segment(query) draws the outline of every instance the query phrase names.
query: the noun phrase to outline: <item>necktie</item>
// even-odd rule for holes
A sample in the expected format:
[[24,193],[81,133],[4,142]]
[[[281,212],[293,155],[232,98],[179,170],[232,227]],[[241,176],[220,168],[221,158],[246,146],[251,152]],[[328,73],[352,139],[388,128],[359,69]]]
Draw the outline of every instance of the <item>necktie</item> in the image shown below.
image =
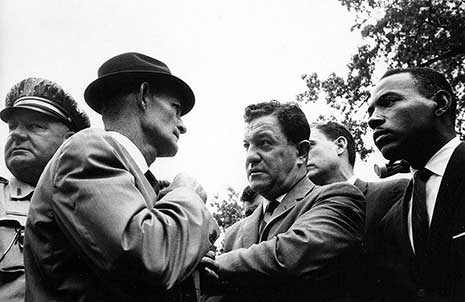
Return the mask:
[[271,200],[268,204],[267,206],[261,222],[260,224],[259,233],[261,236],[265,227],[269,221],[275,209],[278,207],[279,203],[279,202],[275,200]]
[[429,229],[428,216],[426,204],[426,183],[432,172],[426,169],[421,169],[414,174],[413,183],[412,210],[412,226],[413,240],[415,251],[415,257],[420,265],[423,263],[426,245]]
[[159,191],[160,191],[160,187],[158,182],[154,175],[152,174],[150,170],[146,170],[148,171],[144,174],[146,178],[153,188],[156,194],[158,195]]

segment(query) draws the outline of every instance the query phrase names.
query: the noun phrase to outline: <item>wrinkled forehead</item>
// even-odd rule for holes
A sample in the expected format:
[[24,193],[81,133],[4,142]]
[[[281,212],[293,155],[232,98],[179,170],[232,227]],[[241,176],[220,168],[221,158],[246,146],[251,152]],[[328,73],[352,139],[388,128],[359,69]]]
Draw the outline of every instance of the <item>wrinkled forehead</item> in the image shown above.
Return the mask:
[[244,138],[249,138],[256,135],[283,135],[278,119],[273,115],[266,115],[268,116],[263,116],[256,118],[249,122],[245,124]]

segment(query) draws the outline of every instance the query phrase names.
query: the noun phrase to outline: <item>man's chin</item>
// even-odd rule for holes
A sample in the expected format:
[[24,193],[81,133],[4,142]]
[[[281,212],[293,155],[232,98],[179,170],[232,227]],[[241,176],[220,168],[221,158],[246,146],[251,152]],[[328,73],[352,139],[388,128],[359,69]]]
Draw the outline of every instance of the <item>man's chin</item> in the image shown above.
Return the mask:
[[249,183],[252,190],[260,194],[261,194],[268,191],[269,187],[268,183],[267,183],[260,181],[253,181],[249,180]]
[[393,144],[387,144],[379,148],[378,146],[378,148],[382,154],[385,159],[390,160],[397,160],[402,159],[402,154],[401,150],[397,145]]
[[21,171],[29,168],[36,165],[36,159],[28,156],[15,156],[5,159],[6,167],[7,165],[8,170],[13,171]]
[[165,150],[157,155],[157,157],[173,157],[177,154],[178,150],[178,149],[177,145],[169,149]]

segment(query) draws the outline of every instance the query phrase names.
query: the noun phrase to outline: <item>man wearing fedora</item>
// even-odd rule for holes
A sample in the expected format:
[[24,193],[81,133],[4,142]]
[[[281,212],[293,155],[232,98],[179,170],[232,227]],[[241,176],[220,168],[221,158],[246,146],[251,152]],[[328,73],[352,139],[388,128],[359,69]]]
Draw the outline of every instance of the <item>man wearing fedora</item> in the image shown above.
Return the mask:
[[47,163],[62,143],[72,134],[90,126],[89,120],[86,114],[78,108],[75,100],[57,84],[49,80],[40,78],[27,78],[14,85],[6,96],[5,107],[0,113],[0,118],[8,124],[9,132],[5,147],[5,164],[13,176],[8,179],[0,178],[0,297],[0,301],[24,301],[25,285],[25,279],[23,259],[23,244],[24,228],[32,194],[40,176]]
[[194,102],[193,92],[187,84],[173,75],[164,63],[142,54],[126,53],[111,58],[100,67],[97,79],[88,86],[84,95],[89,106],[102,115],[105,130],[91,129],[80,132],[64,143],[45,169],[32,200],[25,235],[26,301],[147,301],[172,300],[180,297],[179,284],[188,277],[215,240],[218,227],[205,205],[206,195],[201,185],[187,175],[177,175],[168,187],[161,189],[148,167],[158,158],[176,155],[178,139],[186,130],[181,117],[192,109]]

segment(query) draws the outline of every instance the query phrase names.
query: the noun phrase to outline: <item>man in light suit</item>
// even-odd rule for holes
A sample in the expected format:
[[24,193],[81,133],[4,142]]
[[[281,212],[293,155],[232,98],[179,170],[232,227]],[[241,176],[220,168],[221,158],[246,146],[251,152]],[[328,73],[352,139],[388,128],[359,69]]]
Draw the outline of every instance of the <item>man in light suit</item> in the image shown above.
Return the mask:
[[[365,234],[364,240],[365,244],[365,252],[361,261],[361,266],[367,268],[368,274],[365,281],[359,281],[360,288],[356,289],[361,296],[376,296],[378,293],[377,286],[379,282],[377,275],[377,271],[372,263],[375,255],[374,243],[377,236],[375,227],[395,202],[401,199],[408,183],[408,179],[393,179],[385,181],[375,182],[367,182],[359,178],[354,175],[354,166],[356,158],[355,140],[349,130],[342,124],[332,121],[312,124],[311,129],[309,159],[307,163],[308,175],[313,182],[320,185],[324,185],[339,182],[348,182],[355,185],[366,197],[366,209]],[[356,281],[353,285],[357,287]]]
[[322,187],[314,185],[306,175],[306,166],[309,144],[310,129],[304,114],[296,104],[282,104],[276,101],[272,101],[248,106],[245,111],[246,128],[244,138],[244,145],[246,152],[246,171],[251,188],[265,198],[262,204],[249,216],[238,222],[230,228],[225,236],[225,252],[214,260],[205,256],[203,261],[208,276],[218,277],[221,282],[219,290],[224,292],[226,301],[325,301],[330,299],[347,298],[347,274],[351,273],[351,259],[360,252],[364,220],[363,195],[353,186],[346,183],[339,183]]
[[465,144],[460,142],[455,133],[456,98],[445,76],[429,68],[407,68],[387,71],[374,88],[369,99],[369,125],[374,131],[373,137],[376,145],[386,159],[393,160],[404,159],[411,165],[413,178],[404,195],[386,214],[379,223],[379,240],[377,244],[377,263],[382,274],[382,283],[385,295],[391,301],[465,301],[465,171]]
[[86,88],[85,98],[90,107],[102,115],[105,130],[93,129],[82,131],[64,143],[51,160],[40,179],[32,199],[25,235],[26,301],[149,301],[179,298],[178,285],[190,275],[202,257],[210,248],[216,236],[217,226],[205,205],[206,193],[194,179],[184,175],[178,175],[168,187],[159,192],[160,186],[148,169],[157,157],[175,156],[177,149],[177,140],[186,130],[181,117],[193,108],[194,94],[186,83],[171,74],[167,66],[162,62],[139,53],[126,53],[114,57],[105,62],[98,71],[98,78]]

